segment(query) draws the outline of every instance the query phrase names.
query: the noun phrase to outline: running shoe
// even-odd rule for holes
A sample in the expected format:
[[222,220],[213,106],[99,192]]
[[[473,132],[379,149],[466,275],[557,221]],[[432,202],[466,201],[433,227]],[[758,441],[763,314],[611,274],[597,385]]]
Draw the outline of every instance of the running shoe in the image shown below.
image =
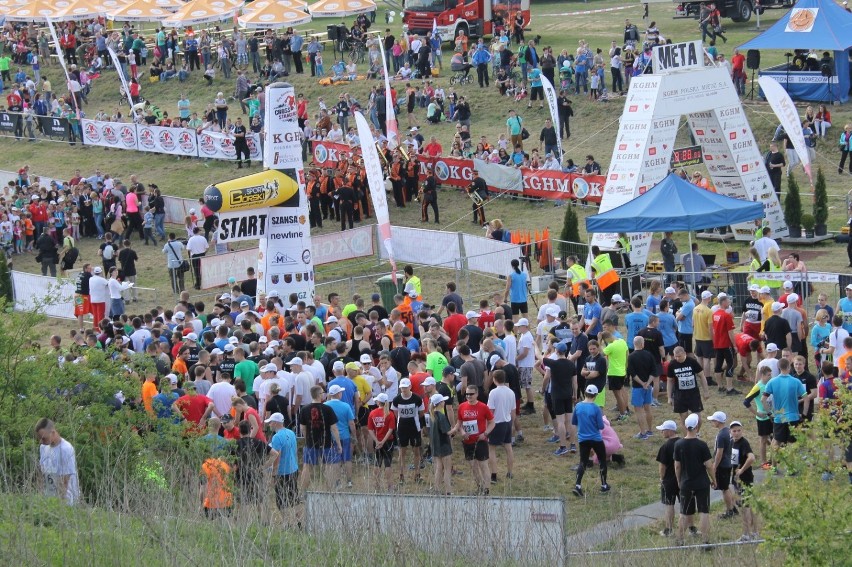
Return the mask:
[[506,478],[509,479],[513,479],[513,473],[509,472],[506,473]]
[[665,528],[659,532],[659,535],[663,537],[670,537],[672,534],[672,530],[669,528]]
[[523,433],[519,432],[516,436],[515,441],[518,443],[523,443],[525,439]]
[[699,535],[699,532],[696,526],[689,526],[689,531],[690,535],[695,536]]
[[602,493],[606,493],[610,492],[611,488],[610,485],[606,484],[605,484],[601,486],[600,491]]
[[548,432],[553,431],[554,429],[552,425],[544,425],[542,429],[543,431]]
[[660,407],[661,404],[655,399],[652,399],[651,406],[654,407]]
[[553,454],[555,456],[562,456],[568,454],[569,452],[568,448],[564,446],[560,446]]
[[743,543],[750,542],[751,540],[751,536],[747,534],[743,534],[737,541],[736,539],[737,543]]
[[584,494],[582,487],[579,485],[575,485],[575,486],[572,491],[573,494],[578,497],[582,497]]
[[571,443],[573,444],[570,445],[569,452],[573,454],[577,452],[577,449],[576,444]]
[[653,436],[654,435],[653,431],[649,430],[645,432],[646,438],[649,438]]
[[761,466],[762,469],[764,470],[768,470],[772,468],[772,466],[770,462],[764,462]]
[[643,432],[641,432],[633,436],[634,439],[642,440],[646,440],[647,439],[647,435]]
[[727,390],[726,391],[726,395],[730,396],[737,395],[741,395],[742,393],[741,391],[731,388],[733,389]]
[[553,435],[546,441],[549,443],[555,443],[559,442],[560,438],[558,435]]

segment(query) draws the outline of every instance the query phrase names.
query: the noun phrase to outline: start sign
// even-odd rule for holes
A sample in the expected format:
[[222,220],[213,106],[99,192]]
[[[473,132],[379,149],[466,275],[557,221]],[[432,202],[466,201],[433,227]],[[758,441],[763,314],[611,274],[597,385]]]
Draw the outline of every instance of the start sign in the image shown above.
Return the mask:
[[663,45],[654,46],[652,59],[653,67],[654,74],[665,74],[687,70],[694,70],[704,68],[704,51],[702,41],[694,41]]

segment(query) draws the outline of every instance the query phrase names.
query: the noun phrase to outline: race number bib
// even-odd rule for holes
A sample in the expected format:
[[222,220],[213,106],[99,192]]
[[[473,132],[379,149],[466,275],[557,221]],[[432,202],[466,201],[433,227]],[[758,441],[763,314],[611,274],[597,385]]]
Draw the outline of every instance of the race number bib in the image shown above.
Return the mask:
[[734,465],[738,465],[740,464],[739,457],[739,449],[734,448],[732,449],[731,458],[731,464]]
[[691,372],[690,374],[678,376],[678,382],[679,388],[683,390],[688,389],[692,389],[696,387],[695,377]]
[[431,427],[431,417],[429,413],[425,413],[424,416],[425,422],[425,426],[428,427],[426,428]]
[[398,406],[399,414],[400,419],[405,418],[411,419],[415,417],[416,410],[414,404],[409,404],[403,405]]
[[471,421],[462,421],[462,428],[465,434],[469,436],[477,435],[480,433],[478,427],[478,420],[473,420]]

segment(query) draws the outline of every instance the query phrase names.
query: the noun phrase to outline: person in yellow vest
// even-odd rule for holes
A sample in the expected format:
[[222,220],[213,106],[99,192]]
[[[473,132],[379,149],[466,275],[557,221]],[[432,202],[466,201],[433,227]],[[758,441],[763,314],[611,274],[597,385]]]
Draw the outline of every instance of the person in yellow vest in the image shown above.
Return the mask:
[[[781,272],[782,270],[782,264],[777,249],[770,249],[767,255],[768,271],[772,273]],[[773,290],[773,297],[777,297],[780,289],[783,283],[780,279],[771,279],[766,281],[766,285]]]
[[422,301],[422,293],[421,282],[420,278],[414,275],[413,271],[413,267],[410,265],[406,265],[404,268],[404,280],[406,284],[412,284],[417,293],[417,297],[418,301]]
[[626,233],[618,233],[617,244],[618,249],[621,251],[622,259],[622,266],[626,268],[631,267],[630,252],[631,254],[631,244],[629,238]]
[[592,246],[592,253],[593,260],[591,266],[597,285],[601,293],[601,305],[609,305],[611,298],[618,288],[619,276],[613,267],[609,252],[601,252],[598,246]]
[[752,246],[749,250],[749,254],[751,258],[751,261],[749,265],[749,272],[755,274],[749,277],[748,280],[749,284],[757,285],[761,287],[767,285],[766,280],[759,278],[756,274],[760,272],[765,271],[762,267],[762,264],[760,260],[759,253],[756,248]]
[[768,226],[768,222],[764,220],[760,219],[756,219],[754,222],[756,227],[754,233],[754,242],[764,237],[763,236],[764,228]]
[[566,294],[570,297],[576,313],[579,314],[578,306],[580,297],[583,297],[583,291],[580,284],[590,284],[588,274],[583,266],[579,264],[579,258],[575,255],[568,256],[568,267],[566,275],[568,279],[566,286]]

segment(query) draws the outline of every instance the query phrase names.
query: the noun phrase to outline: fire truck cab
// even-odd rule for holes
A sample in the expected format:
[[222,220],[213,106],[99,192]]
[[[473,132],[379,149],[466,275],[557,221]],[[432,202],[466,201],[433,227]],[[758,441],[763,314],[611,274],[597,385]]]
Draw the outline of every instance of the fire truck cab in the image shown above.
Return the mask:
[[436,27],[443,41],[452,41],[462,29],[468,37],[480,37],[494,34],[502,21],[502,28],[511,31],[515,16],[519,12],[523,15],[525,28],[530,22],[530,0],[406,0],[403,15],[404,30],[410,34],[425,35]]

